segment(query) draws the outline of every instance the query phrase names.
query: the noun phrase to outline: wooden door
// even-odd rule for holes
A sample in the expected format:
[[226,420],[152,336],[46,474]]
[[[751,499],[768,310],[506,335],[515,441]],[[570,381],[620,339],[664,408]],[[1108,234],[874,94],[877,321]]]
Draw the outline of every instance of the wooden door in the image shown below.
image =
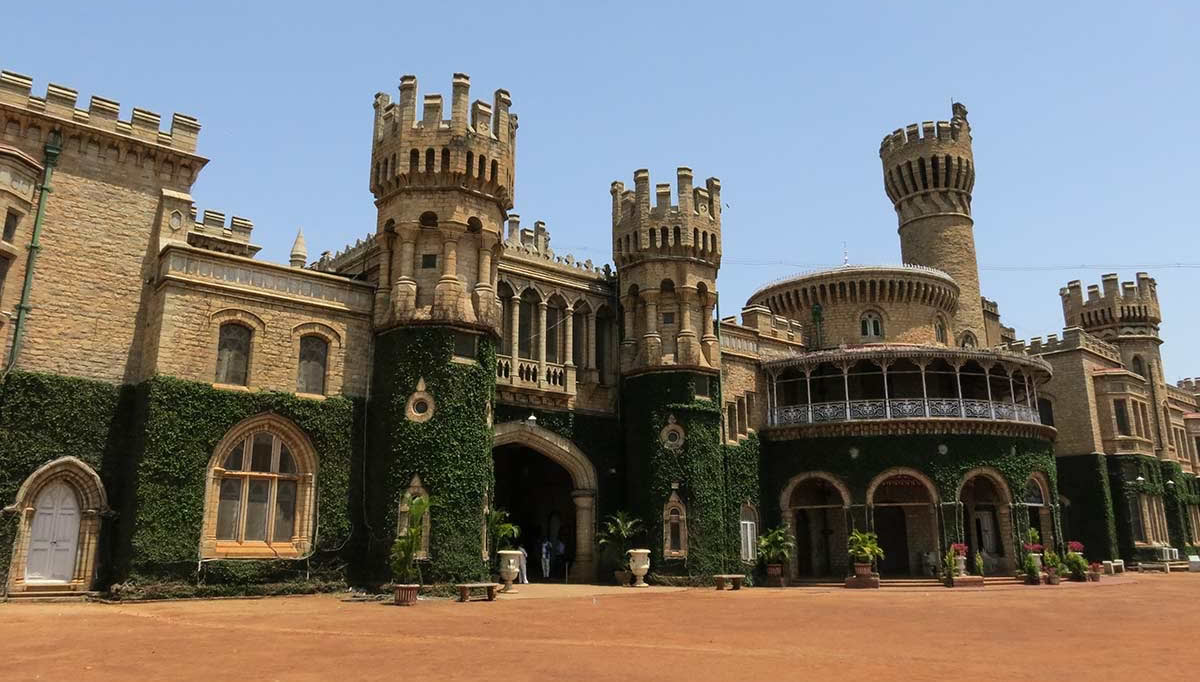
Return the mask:
[[42,491],[35,504],[35,513],[31,529],[26,569],[26,582],[49,583],[68,583],[73,577],[80,521],[78,503],[75,492],[63,482],[55,482]]

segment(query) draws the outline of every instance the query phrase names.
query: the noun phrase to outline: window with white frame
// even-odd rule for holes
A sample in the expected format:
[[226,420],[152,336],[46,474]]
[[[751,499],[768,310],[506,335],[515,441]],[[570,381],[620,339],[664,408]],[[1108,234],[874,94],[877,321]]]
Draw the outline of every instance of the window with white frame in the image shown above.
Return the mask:
[[869,311],[862,314],[860,321],[860,330],[861,336],[865,339],[883,339],[883,323],[880,315],[873,311]]
[[753,563],[756,559],[757,541],[758,537],[757,528],[758,523],[756,509],[751,505],[747,503],[742,505],[740,519],[740,556],[743,561]]

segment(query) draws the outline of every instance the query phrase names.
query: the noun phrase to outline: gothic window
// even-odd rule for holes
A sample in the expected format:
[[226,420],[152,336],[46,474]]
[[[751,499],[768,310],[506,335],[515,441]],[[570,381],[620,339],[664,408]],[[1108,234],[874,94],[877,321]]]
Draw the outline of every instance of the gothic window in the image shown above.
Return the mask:
[[977,348],[977,341],[975,336],[970,332],[964,332],[960,340],[960,347],[966,349]]
[[307,548],[311,526],[311,491],[315,474],[315,460],[294,450],[284,438],[285,429],[275,428],[274,417],[258,417],[247,427],[234,431],[233,446],[219,446],[209,471],[212,486],[205,521],[205,532],[202,553],[208,557],[258,557],[297,556]]
[[678,490],[673,490],[671,495],[664,507],[663,522],[663,550],[665,558],[684,558],[687,554],[687,533],[686,508],[678,494]]
[[220,328],[219,334],[217,366],[215,382],[219,384],[238,385],[243,386],[247,385],[252,332],[250,328],[237,323],[225,323]]
[[860,328],[861,336],[865,339],[883,339],[883,327],[882,320],[879,314],[869,310],[860,317]]
[[1030,478],[1026,483],[1023,500],[1028,505],[1034,505],[1041,506],[1045,504],[1045,496],[1040,484],[1036,479]]
[[1139,356],[1136,355],[1132,358],[1131,369],[1134,373],[1146,378],[1145,365],[1143,359]]
[[[419,475],[414,475],[407,490],[402,495],[398,511],[398,533],[406,532],[412,522],[409,516],[410,505],[415,498],[427,498],[429,494],[424,487]],[[419,559],[428,559],[431,523],[430,511],[428,508],[419,522],[422,528],[421,545],[415,556]]]
[[944,320],[940,319],[935,321],[935,335],[937,343],[948,344],[948,337],[947,328]]
[[1130,424],[1125,399],[1116,399],[1114,402],[1114,413],[1117,431],[1119,435],[1126,436],[1131,435]]
[[320,336],[309,335],[301,338],[300,342],[299,365],[297,392],[316,395],[324,395],[326,378],[328,353],[328,342]]

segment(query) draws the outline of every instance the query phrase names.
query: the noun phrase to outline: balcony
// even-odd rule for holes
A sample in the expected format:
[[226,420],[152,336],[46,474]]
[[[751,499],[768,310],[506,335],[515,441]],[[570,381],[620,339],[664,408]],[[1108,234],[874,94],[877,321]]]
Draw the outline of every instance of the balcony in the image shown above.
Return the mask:
[[789,425],[868,420],[946,418],[963,419],[983,419],[1041,424],[1038,413],[1027,405],[974,399],[902,399],[859,400],[816,403],[809,405],[795,405],[773,408],[771,416],[771,425]]
[[570,395],[575,395],[575,368],[558,363],[547,362],[543,364],[538,361],[529,359],[514,359],[510,356],[497,355],[497,384],[501,386],[509,386]]

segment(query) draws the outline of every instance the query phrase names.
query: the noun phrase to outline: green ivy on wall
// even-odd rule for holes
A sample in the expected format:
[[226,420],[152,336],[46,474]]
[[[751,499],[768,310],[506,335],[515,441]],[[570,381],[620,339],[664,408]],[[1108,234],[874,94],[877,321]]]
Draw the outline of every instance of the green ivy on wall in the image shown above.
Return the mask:
[[[364,524],[368,532],[364,548],[366,581],[385,582],[390,579],[386,558],[396,532],[399,501],[415,475],[419,475],[426,490],[438,503],[431,512],[430,559],[424,580],[449,582],[482,579],[486,566],[482,558],[481,524],[484,495],[493,488],[492,431],[487,422],[487,412],[494,399],[496,362],[494,340],[480,336],[475,362],[453,361],[454,331],[448,328],[430,326],[392,329],[377,336],[369,413],[371,418],[369,449],[365,467],[367,499]],[[421,379],[435,403],[432,418],[422,423],[406,418],[406,404]]]
[[1088,557],[1094,560],[1116,558],[1120,556],[1117,531],[1117,518],[1114,511],[1107,456],[1102,453],[1057,457],[1058,483],[1060,492],[1070,503],[1064,510],[1067,525],[1074,539],[1081,541],[1085,546]]

